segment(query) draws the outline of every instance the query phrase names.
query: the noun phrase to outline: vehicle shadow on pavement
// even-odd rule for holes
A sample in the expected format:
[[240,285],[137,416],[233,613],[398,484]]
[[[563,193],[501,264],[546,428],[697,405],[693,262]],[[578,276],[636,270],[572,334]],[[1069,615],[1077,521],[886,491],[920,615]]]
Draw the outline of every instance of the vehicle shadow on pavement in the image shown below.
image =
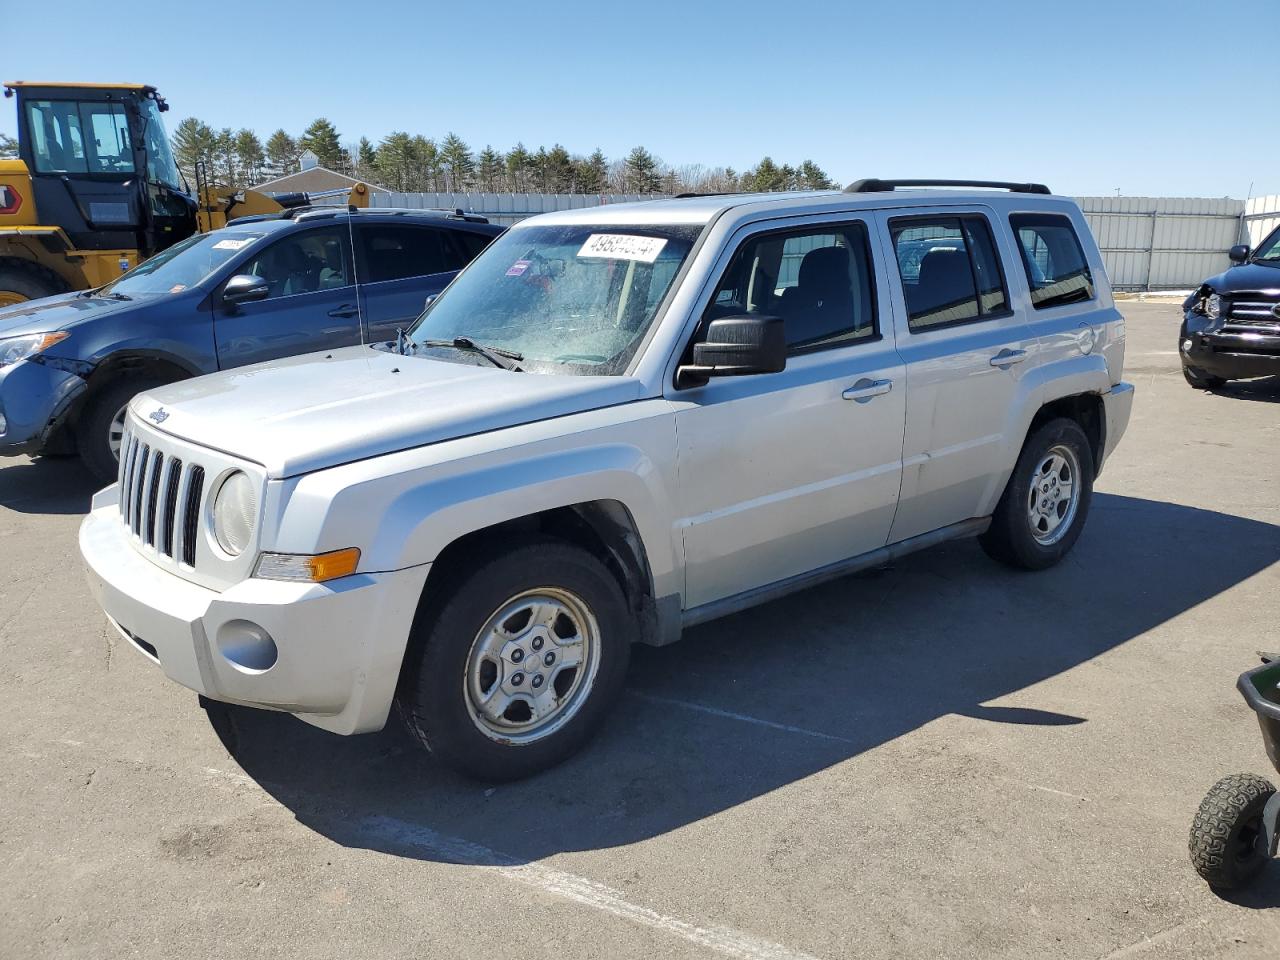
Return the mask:
[[[948,714],[1051,727],[1088,723],[1084,704],[1078,716],[1028,707],[983,706],[1093,659],[1214,596],[1280,560],[1280,526],[1170,503],[1098,494],[1085,532],[1073,555],[1056,569],[1036,574],[1013,571],[988,560],[974,541],[953,543],[909,557],[894,568],[834,582],[692,630],[681,643],[664,649],[636,648],[625,695],[600,736],[576,758],[535,778],[495,787],[474,783],[445,770],[412,745],[394,718],[383,733],[340,739],[286,715],[218,706],[211,719],[242,768],[309,827],[339,843],[408,857],[446,861],[520,863],[568,850],[598,849],[635,842],[702,820],[876,748]],[[1250,666],[1258,638],[1240,638],[1240,670]],[[1187,797],[1188,818],[1200,799]]]
[[1263,379],[1244,381],[1233,381],[1214,391],[1218,395],[1231,398],[1259,402],[1280,403],[1280,377],[1269,377]]
[[63,515],[88,514],[92,495],[107,484],[98,481],[76,456],[63,457],[43,457],[33,460],[22,459],[7,461],[7,465],[0,466],[0,507],[28,514]]

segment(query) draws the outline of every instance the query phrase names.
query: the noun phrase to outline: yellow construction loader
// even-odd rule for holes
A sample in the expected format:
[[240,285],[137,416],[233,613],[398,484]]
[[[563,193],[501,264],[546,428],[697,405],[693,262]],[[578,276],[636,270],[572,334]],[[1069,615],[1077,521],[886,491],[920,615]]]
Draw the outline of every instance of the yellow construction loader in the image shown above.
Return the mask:
[[0,307],[57,293],[99,287],[155,253],[193,234],[218,228],[234,217],[272,213],[343,195],[350,206],[365,207],[369,201],[369,188],[359,182],[348,190],[276,196],[207,183],[201,169],[194,193],[176,166],[161,116],[169,107],[154,87],[135,84],[78,84],[23,81],[4,83],[4,97],[17,97],[18,159],[0,159]]

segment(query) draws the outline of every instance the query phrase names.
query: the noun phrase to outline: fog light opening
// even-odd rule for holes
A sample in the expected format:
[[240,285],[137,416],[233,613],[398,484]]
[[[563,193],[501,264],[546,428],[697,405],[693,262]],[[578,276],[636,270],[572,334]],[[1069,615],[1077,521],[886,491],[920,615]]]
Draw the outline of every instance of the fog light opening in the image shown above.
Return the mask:
[[278,649],[270,634],[261,626],[245,620],[233,620],[225,623],[218,629],[216,641],[219,652],[234,668],[247,673],[258,674],[268,671],[278,660]]

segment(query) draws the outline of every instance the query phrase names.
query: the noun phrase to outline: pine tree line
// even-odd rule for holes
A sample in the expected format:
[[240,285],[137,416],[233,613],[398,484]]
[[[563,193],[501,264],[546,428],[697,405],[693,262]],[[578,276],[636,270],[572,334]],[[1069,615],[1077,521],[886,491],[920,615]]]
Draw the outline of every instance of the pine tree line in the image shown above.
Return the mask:
[[591,155],[572,154],[561,144],[529,150],[521,142],[504,152],[487,145],[476,153],[453,132],[439,141],[401,131],[393,132],[376,145],[364,136],[355,144],[344,145],[334,125],[324,117],[316,120],[297,138],[278,128],[264,144],[252,130],[215,129],[194,117],[180,122],[172,138],[175,160],[193,186],[197,162],[204,160],[212,182],[241,188],[299,170],[301,154],[310,150],[322,166],[398,192],[530,192],[595,194],[604,193],[759,192],[798,189],[825,189],[836,186],[812,159],[795,166],[777,164],[767,155],[753,168],[740,173],[729,167],[708,168],[698,164],[671,167],[639,145],[623,158],[610,161],[598,147]]

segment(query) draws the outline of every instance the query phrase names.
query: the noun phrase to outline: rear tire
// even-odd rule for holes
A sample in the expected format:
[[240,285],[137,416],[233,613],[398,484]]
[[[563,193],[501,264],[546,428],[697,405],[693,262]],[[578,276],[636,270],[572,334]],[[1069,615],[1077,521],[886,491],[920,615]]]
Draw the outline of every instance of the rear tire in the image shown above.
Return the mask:
[[439,611],[421,615],[415,627],[410,657],[397,699],[398,710],[412,736],[448,766],[477,779],[493,782],[522,778],[556,765],[580,749],[599,727],[621,693],[635,628],[618,582],[608,567],[588,551],[561,541],[541,539],[509,548],[480,561],[471,573],[434,592]]
[[57,274],[37,264],[21,260],[9,259],[0,264],[0,309],[22,302],[56,295],[68,291],[68,285]]
[[1204,374],[1199,372],[1195,368],[1182,364],[1182,372],[1185,380],[1192,388],[1207,390],[1217,390],[1224,386],[1228,381],[1221,377]]
[[1267,779],[1251,774],[1236,774],[1221,779],[1209,792],[1200,805],[1192,825],[1189,842],[1190,857],[1198,873],[1211,887],[1221,890],[1234,890],[1245,886],[1258,876],[1270,858],[1270,852],[1266,847],[1266,832],[1262,822],[1263,810],[1276,789]]
[[1091,446],[1082,428],[1074,420],[1059,418],[1045,423],[1028,437],[987,531],[979,539],[984,551],[994,559],[1019,569],[1040,570],[1055,565],[1069,552],[1078,538],[1088,516],[1095,470]]
[[78,452],[86,466],[100,482],[110,484],[118,476],[118,455],[120,418],[130,400],[139,393],[164,385],[167,381],[152,377],[126,377],[108,385],[87,400],[87,405],[81,413],[75,431]]

